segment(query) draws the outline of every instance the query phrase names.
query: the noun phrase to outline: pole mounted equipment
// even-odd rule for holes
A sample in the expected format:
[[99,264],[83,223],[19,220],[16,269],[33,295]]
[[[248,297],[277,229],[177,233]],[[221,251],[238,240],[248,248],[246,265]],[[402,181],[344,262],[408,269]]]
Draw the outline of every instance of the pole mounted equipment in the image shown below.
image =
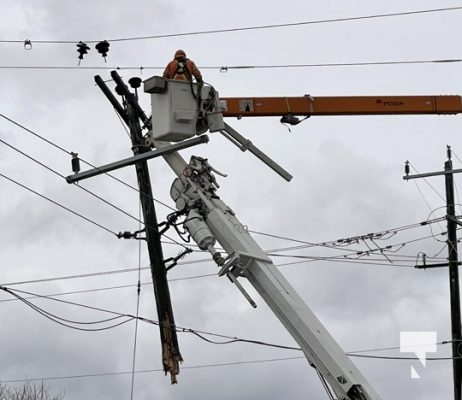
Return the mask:
[[138,100],[138,89],[141,85],[142,81],[142,79],[138,77],[133,77],[128,80],[129,85],[135,90],[135,95]]
[[109,52],[110,43],[107,41],[105,40],[100,42],[95,45],[96,50],[101,54],[105,61],[106,62],[107,53]]
[[78,56],[79,61],[78,65],[80,65],[81,60],[83,59],[85,54],[88,54],[88,52],[90,49],[90,47],[85,43],[81,41],[76,45],[77,47],[77,51],[79,54],[79,58]]

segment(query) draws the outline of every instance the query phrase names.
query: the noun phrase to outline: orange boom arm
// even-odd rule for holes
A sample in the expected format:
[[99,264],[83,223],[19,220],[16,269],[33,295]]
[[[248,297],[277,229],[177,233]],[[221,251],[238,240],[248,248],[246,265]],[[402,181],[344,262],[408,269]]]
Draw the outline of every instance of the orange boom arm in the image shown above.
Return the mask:
[[399,114],[457,114],[462,113],[462,97],[455,95],[445,96],[373,96],[343,97],[314,97],[310,96],[298,97],[259,97],[219,98],[225,108],[223,116],[227,117],[268,116],[282,116],[290,114],[302,116],[329,115],[376,115]]

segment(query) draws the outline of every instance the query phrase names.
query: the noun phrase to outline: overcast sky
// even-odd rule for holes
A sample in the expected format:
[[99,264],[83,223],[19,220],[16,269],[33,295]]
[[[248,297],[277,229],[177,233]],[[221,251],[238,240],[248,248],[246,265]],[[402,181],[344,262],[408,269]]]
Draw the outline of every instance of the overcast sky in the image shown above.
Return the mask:
[[[222,96],[290,96],[429,95],[462,94],[460,62],[361,66],[220,70],[220,66],[243,66],[441,60],[460,59],[461,10],[215,34],[123,41],[115,39],[354,17],[432,9],[436,2],[427,0],[356,1],[197,1],[64,1],[0,0],[0,41],[32,40],[32,50],[26,51],[22,43],[0,43],[0,113],[98,166],[130,156],[132,147],[126,132],[104,95],[94,84],[94,74],[110,80],[110,69],[83,69],[87,67],[134,67],[119,71],[124,79],[160,74],[177,49],[182,47]],[[213,133],[210,143],[182,152],[188,160],[191,153],[208,158],[210,163],[229,177],[219,179],[221,196],[251,230],[318,244],[410,225],[444,216],[444,178],[438,177],[416,183],[402,181],[406,159],[420,172],[443,169],[447,145],[452,145],[456,156],[462,158],[461,116],[406,116],[352,117],[312,117],[289,131],[276,117],[226,121],[295,176],[289,184],[252,156]],[[276,265],[298,262],[280,269],[346,352],[399,346],[400,331],[436,331],[438,342],[450,340],[448,269],[414,270],[419,252],[445,262],[445,222],[384,235],[376,244],[381,247],[393,245],[392,251],[358,258],[355,253],[377,245],[367,240],[332,249],[320,246],[282,252],[273,258]],[[103,290],[62,295],[60,299],[131,314],[136,313],[137,272],[107,274],[103,272],[143,267],[140,316],[157,319],[146,250],[136,241],[123,241],[0,176],[1,205],[0,212],[0,283],[9,287],[44,295],[99,289]],[[214,346],[189,333],[178,334],[184,362],[176,386],[162,373],[158,327],[139,322],[134,399],[299,399],[322,400],[327,397],[315,372],[299,352],[241,343]],[[0,382],[43,378],[69,398],[130,399],[131,375],[132,366],[135,322],[102,332],[80,332],[55,324],[2,291],[0,295]],[[182,327],[290,346],[296,344],[252,288],[246,285],[259,308],[253,309],[227,279],[211,276],[218,271],[206,254],[193,254],[168,274],[176,323]],[[138,222],[0,143],[0,173],[60,203],[115,232],[139,229]],[[452,361],[428,361],[426,368],[417,361],[352,358],[382,399],[450,399],[452,395]],[[71,173],[70,156],[0,117],[0,138],[66,176]],[[138,193],[105,176],[91,179],[81,185],[134,216],[139,216]],[[34,299],[36,305],[65,318],[85,322],[104,319],[111,315],[45,299]],[[155,197],[173,207],[169,192],[174,176],[162,159],[149,162]],[[111,44],[106,63],[93,47],[78,69],[34,69],[18,67],[77,67],[76,42],[108,40]],[[301,243],[254,235],[264,250],[287,248]],[[133,167],[114,173],[130,185],[137,185]],[[392,356],[413,356],[397,349],[366,354]],[[450,357],[451,345],[440,345],[434,357]],[[436,7],[462,7],[462,1],[443,0]],[[182,250],[175,245],[164,245],[166,258]],[[52,278],[95,273],[102,274],[85,278],[46,280]],[[159,222],[172,211],[158,204]],[[142,93],[141,104],[150,113],[150,96]],[[313,261],[288,256],[337,257]],[[422,379],[410,379],[412,365]],[[72,43],[40,44],[40,40]],[[31,280],[45,280],[38,283],[19,284]],[[456,157],[454,168],[462,168]]]

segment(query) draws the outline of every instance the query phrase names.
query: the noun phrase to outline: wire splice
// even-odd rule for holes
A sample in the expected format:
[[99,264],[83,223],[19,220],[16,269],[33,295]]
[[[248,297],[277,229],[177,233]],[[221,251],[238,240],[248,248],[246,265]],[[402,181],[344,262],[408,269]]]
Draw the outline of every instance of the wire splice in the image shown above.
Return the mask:
[[32,43],[30,39],[25,39],[24,44],[24,49],[27,50],[32,50]]

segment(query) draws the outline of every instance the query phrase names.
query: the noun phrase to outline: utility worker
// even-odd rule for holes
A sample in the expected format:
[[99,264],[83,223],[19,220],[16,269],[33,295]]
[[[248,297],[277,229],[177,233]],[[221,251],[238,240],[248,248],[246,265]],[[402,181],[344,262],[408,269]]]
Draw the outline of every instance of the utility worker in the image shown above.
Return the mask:
[[175,52],[174,59],[170,61],[165,70],[162,76],[167,79],[181,80],[188,81],[192,81],[193,77],[196,79],[197,83],[202,84],[203,82],[201,73],[193,61],[187,58],[185,51],[180,49]]

